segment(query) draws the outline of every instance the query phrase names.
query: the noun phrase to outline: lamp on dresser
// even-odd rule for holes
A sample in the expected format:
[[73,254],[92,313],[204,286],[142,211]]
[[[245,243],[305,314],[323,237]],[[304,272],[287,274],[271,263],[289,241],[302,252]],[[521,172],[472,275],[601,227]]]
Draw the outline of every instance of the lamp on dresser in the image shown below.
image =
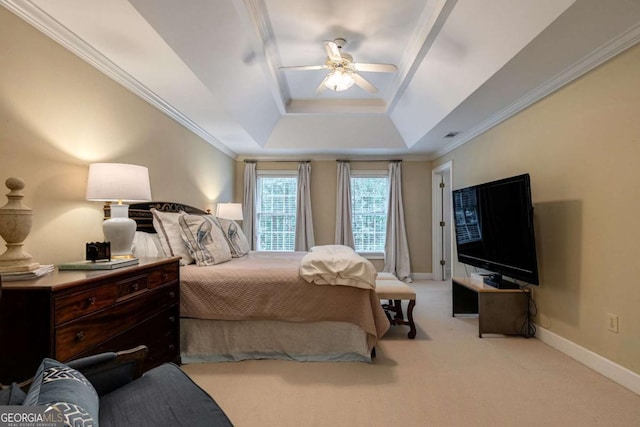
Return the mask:
[[110,209],[110,218],[103,221],[103,231],[105,240],[111,242],[111,258],[132,258],[131,249],[137,223],[128,217],[129,205],[122,202],[143,202],[151,200],[149,173],[146,167],[136,165],[115,163],[95,163],[90,165],[89,170],[86,198],[90,201],[96,201],[111,202]]
[[216,207],[216,217],[232,220],[236,220],[240,221],[243,220],[242,203],[218,203]]

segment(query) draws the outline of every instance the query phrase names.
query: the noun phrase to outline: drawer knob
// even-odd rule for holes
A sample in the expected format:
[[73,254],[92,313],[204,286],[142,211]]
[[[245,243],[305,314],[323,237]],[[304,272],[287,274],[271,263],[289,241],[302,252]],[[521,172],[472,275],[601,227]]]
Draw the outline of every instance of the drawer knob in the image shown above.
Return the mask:
[[87,305],[90,306],[94,305],[96,301],[96,297],[94,296],[87,298]]
[[175,316],[170,316],[169,318],[169,322],[172,323],[176,322],[175,321]]
[[85,334],[82,330],[75,335],[76,342],[77,341],[83,341],[85,338]]
[[138,283],[136,282],[131,285],[131,288],[133,292],[137,291],[139,287]]
[[174,344],[171,344],[167,347],[171,350],[174,350],[175,347]]
[[174,298],[175,297],[175,293],[174,291],[170,291],[169,294],[170,298]]
[[162,280],[165,281],[167,280],[169,276],[168,275],[167,273],[163,273],[162,276]]

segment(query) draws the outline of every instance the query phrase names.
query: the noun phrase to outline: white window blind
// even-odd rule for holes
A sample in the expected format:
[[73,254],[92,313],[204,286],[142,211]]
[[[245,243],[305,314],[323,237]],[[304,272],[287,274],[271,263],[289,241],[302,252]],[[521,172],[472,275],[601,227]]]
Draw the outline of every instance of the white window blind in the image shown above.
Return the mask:
[[296,205],[297,181],[296,176],[276,175],[259,175],[257,179],[257,251],[293,251],[295,246]]
[[351,177],[352,213],[353,234],[356,251],[368,253],[375,252],[384,252],[386,233],[388,189],[388,177],[385,173],[369,174],[363,175],[356,175]]

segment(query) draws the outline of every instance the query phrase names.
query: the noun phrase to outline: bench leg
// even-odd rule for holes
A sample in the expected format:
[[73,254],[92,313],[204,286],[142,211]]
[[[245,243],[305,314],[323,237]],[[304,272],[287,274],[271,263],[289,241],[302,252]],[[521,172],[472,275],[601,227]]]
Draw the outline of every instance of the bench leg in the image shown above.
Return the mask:
[[402,300],[388,300],[388,304],[382,304],[388,319],[392,325],[407,325],[411,328],[408,334],[409,339],[414,339],[416,335],[416,329],[413,318],[413,310],[416,304],[415,300],[409,300],[407,311],[407,320],[404,320],[404,314],[402,308]]
[[413,310],[415,306],[415,300],[410,300],[408,305],[407,314],[408,322],[407,322],[410,327],[410,330],[408,334],[408,338],[411,339],[415,339],[416,333],[416,329],[413,318]]
[[404,316],[402,308],[401,300],[394,300],[394,305],[397,319],[403,320],[404,318]]

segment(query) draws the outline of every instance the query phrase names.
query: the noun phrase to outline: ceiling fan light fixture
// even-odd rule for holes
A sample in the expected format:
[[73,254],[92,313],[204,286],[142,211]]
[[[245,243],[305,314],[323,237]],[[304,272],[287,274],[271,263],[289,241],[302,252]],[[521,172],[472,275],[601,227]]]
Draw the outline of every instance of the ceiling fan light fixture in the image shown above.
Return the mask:
[[343,91],[349,89],[355,82],[353,78],[349,73],[342,70],[338,68],[331,72],[324,81],[324,85],[328,88],[337,92]]

